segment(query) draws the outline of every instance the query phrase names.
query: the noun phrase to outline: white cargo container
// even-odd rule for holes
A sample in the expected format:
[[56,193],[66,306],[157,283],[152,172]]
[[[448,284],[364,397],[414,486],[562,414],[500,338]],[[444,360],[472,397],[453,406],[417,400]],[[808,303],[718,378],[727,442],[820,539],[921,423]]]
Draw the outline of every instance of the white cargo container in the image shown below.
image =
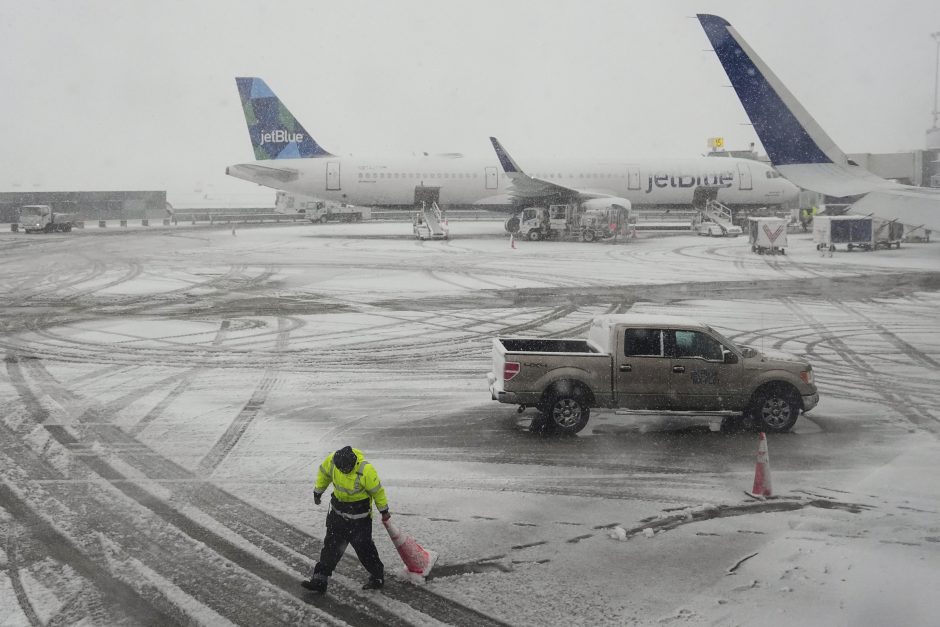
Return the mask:
[[784,254],[788,244],[787,233],[787,222],[784,218],[772,217],[748,217],[749,236],[752,252],[759,254]]
[[824,253],[830,254],[835,251],[837,244],[844,244],[849,251],[856,249],[870,251],[875,248],[873,221],[872,217],[855,215],[823,216],[816,215],[813,221],[813,239],[817,249]]

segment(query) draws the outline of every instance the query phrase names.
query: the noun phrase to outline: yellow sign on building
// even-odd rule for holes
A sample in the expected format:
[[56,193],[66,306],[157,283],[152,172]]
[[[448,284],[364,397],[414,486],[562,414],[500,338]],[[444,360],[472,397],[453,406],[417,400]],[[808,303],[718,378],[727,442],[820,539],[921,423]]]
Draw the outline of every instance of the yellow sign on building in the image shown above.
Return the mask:
[[712,137],[708,139],[708,146],[712,149],[716,150],[724,148],[724,141],[723,137]]

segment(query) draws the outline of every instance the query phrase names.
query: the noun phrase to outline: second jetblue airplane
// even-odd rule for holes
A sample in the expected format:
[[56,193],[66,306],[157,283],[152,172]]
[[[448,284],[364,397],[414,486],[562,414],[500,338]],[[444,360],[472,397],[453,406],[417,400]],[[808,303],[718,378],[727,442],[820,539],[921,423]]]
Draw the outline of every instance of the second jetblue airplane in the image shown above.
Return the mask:
[[472,159],[457,155],[393,158],[340,157],[327,151],[302,127],[261,78],[239,77],[236,81],[256,161],[227,167],[226,174],[279,190],[350,204],[368,206],[414,206],[417,188],[434,188],[441,206],[493,205],[510,207],[543,202],[593,200],[593,205],[608,203],[621,206],[690,207],[696,190],[703,187],[717,194],[717,201],[732,207],[760,207],[783,204],[796,198],[799,190],[767,165],[748,159],[706,157],[687,159],[600,161],[565,159],[527,161],[525,171],[542,185],[526,185],[504,173],[497,158]]
[[878,177],[849,159],[804,108],[729,22],[718,16],[699,13],[698,18],[774,166],[787,178],[804,188],[835,197],[850,197],[856,199],[849,211],[930,229],[940,229],[940,190],[901,184]]

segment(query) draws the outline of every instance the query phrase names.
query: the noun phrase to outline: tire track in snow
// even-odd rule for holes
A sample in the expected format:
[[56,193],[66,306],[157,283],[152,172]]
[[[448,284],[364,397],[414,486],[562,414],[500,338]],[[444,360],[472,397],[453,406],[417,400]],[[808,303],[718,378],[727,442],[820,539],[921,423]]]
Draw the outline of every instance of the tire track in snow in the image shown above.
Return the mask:
[[[222,490],[201,480],[197,475],[164,458],[117,427],[101,422],[95,409],[91,409],[79,419],[84,442],[102,444],[109,455],[131,466],[148,480],[153,481],[172,493],[170,502],[189,505],[204,513],[236,534],[246,543],[266,553],[292,570],[286,575],[248,551],[220,537],[173,508],[169,503],[147,492],[141,505],[166,516],[165,521],[239,566],[308,603],[309,599],[298,585],[297,574],[307,575],[312,565],[309,556],[318,554],[322,545],[319,540]],[[383,595],[444,623],[463,625],[504,625],[496,619],[428,590],[394,579],[387,579]],[[387,608],[351,589],[344,589],[349,602],[344,604],[331,596],[316,601],[317,607],[351,624],[408,625]],[[358,563],[346,559],[341,561],[336,573],[352,579],[362,577]],[[32,411],[44,417],[49,414],[35,401]],[[111,481],[118,489],[132,482],[125,479]],[[200,602],[207,603],[197,588],[190,593]],[[59,385],[50,377],[43,381],[44,388]],[[65,389],[58,391],[60,397],[72,394],[75,403],[81,400]],[[145,490],[135,485],[129,492],[136,494]],[[264,574],[279,574],[279,578],[265,579]],[[333,586],[345,588],[340,579]],[[62,437],[72,437],[61,428]]]
[[870,386],[886,403],[888,407],[892,408],[900,414],[909,422],[930,432],[936,436],[940,434],[940,423],[927,411],[918,404],[903,398],[893,391],[888,389],[880,372],[869,364],[862,355],[853,349],[838,335],[832,332],[827,326],[805,311],[789,297],[781,297],[780,301],[811,328],[818,329],[820,334],[838,355],[842,357]]

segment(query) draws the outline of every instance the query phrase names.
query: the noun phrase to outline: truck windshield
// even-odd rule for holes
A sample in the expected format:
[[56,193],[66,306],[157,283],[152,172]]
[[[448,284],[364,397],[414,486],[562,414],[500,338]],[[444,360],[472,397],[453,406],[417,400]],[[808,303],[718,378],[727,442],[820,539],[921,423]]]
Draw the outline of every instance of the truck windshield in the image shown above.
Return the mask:
[[28,216],[41,216],[43,213],[43,207],[26,206],[21,209],[21,215]]

